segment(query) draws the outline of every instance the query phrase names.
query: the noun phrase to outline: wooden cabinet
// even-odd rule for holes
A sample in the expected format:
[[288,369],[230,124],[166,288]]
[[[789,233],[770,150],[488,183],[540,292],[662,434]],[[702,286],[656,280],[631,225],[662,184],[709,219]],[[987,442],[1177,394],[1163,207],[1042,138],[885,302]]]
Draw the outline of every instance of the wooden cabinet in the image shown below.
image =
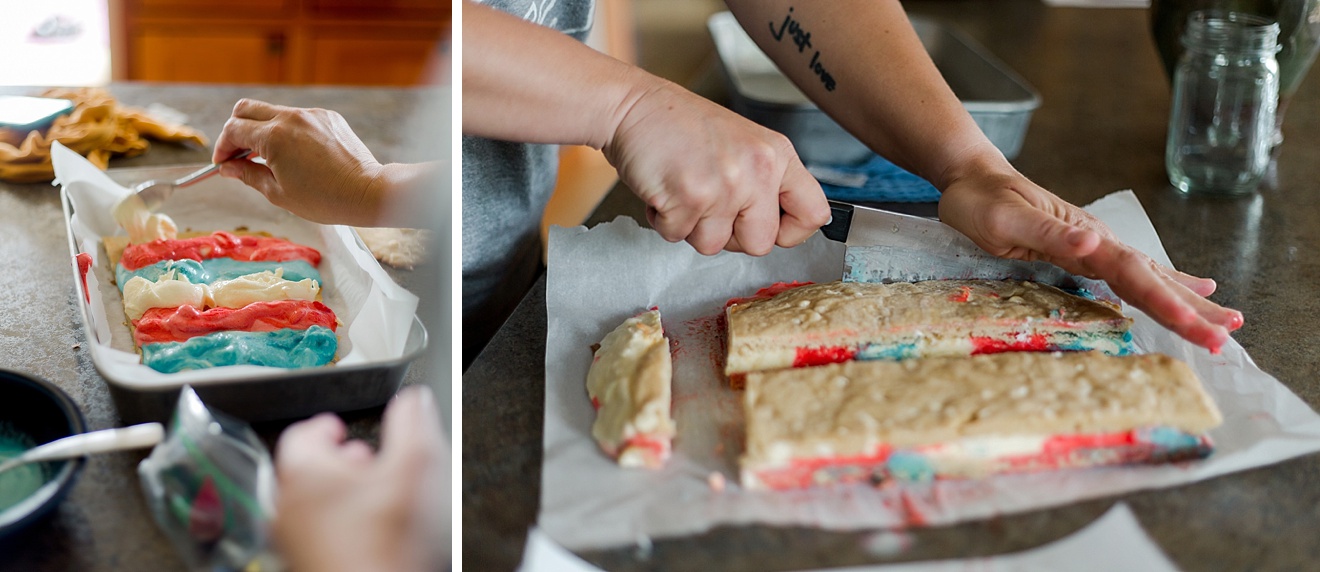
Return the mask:
[[123,0],[117,3],[122,11],[120,41],[113,57],[123,59],[115,66],[117,79],[181,82],[414,86],[422,81],[432,59],[438,56],[449,31],[451,8],[447,0]]
[[313,84],[389,85],[397,85],[400,78],[414,82],[423,77],[430,59],[439,53],[437,37],[424,31],[358,27],[318,30],[309,41],[309,52],[315,55],[309,59],[305,77]]

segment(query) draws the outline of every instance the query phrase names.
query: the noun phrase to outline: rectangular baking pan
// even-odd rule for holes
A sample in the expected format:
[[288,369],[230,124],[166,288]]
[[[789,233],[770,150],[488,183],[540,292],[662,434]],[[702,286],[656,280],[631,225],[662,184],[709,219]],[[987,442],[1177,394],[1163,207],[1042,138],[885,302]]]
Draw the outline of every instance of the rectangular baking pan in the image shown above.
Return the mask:
[[[785,134],[793,143],[803,161],[810,164],[837,165],[859,163],[872,156],[872,151],[827,116],[777,69],[728,12],[713,14],[708,21],[708,28],[713,37],[728,86],[731,109],[762,125]],[[928,18],[912,16],[911,23],[936,66],[982,131],[1010,159],[1015,158],[1021,149],[1032,113],[1042,103],[1039,94],[1006,65],[961,32]]]
[[[298,418],[325,411],[350,411],[383,405],[397,392],[410,365],[427,348],[427,331],[414,314],[402,354],[394,359],[365,363],[290,370],[273,370],[236,379],[192,381],[191,385],[208,405],[235,416],[251,421]],[[93,351],[93,365],[107,384],[118,411],[125,423],[149,421],[169,421],[183,383],[127,384],[108,374]],[[118,183],[129,184],[151,179],[172,180],[195,170],[198,166],[110,170],[107,174]],[[61,195],[71,256],[76,257],[80,251],[73,230],[74,207],[67,192],[62,188]],[[73,278],[88,343],[97,338],[88,319],[89,303],[83,294],[76,262],[73,266]],[[189,192],[208,185],[240,184],[218,178],[200,183]],[[365,250],[359,239],[357,246]]]

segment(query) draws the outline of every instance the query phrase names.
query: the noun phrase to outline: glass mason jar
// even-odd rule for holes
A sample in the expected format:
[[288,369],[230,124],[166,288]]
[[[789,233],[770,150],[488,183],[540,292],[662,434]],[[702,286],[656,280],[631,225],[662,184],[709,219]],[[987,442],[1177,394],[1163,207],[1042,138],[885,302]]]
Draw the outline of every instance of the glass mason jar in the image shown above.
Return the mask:
[[1171,183],[1185,193],[1243,194],[1252,192],[1260,182],[1269,163],[1279,94],[1279,68],[1275,58],[1279,28],[1273,20],[1255,15],[1217,11],[1198,11],[1189,16],[1181,41],[1185,50],[1174,72],[1172,105],[1166,149],[1166,167]]
[[1281,127],[1287,105],[1320,51],[1320,0],[1151,0],[1149,13],[1152,35],[1167,75],[1171,82],[1177,63],[1184,51],[1180,41],[1188,16],[1197,10],[1217,9],[1258,15],[1273,19],[1280,27],[1278,42],[1280,49],[1276,57],[1280,72],[1280,91],[1275,128],[1273,153],[1277,156],[1283,139]]

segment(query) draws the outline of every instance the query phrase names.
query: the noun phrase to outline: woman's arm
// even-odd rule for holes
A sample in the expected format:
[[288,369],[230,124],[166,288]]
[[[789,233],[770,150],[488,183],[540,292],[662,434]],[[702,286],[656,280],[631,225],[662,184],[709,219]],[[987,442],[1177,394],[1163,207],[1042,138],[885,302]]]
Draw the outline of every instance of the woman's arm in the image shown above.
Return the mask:
[[1161,267],[1143,254],[1119,242],[1102,222],[1040,187],[1016,171],[974,123],[926,53],[897,0],[862,0],[822,2],[795,2],[788,0],[728,0],[729,7],[753,39],[814,102],[872,149],[932,182],[942,193],[939,208],[941,219],[965,234],[989,253],[1010,258],[1047,260],[1077,274],[1106,280],[1115,293],[1175,332],[1200,345],[1214,349],[1225,343],[1230,331],[1242,326],[1242,315],[1204,299],[1215,290],[1215,282]]
[[600,53],[560,33],[468,1],[463,8],[463,132],[467,134],[511,141],[589,145],[603,150],[624,181],[647,205],[651,224],[669,241],[687,240],[701,253],[712,254],[723,248],[765,255],[774,245],[793,246],[805,240],[830,218],[821,188],[805,170],[788,140],[676,85]]

